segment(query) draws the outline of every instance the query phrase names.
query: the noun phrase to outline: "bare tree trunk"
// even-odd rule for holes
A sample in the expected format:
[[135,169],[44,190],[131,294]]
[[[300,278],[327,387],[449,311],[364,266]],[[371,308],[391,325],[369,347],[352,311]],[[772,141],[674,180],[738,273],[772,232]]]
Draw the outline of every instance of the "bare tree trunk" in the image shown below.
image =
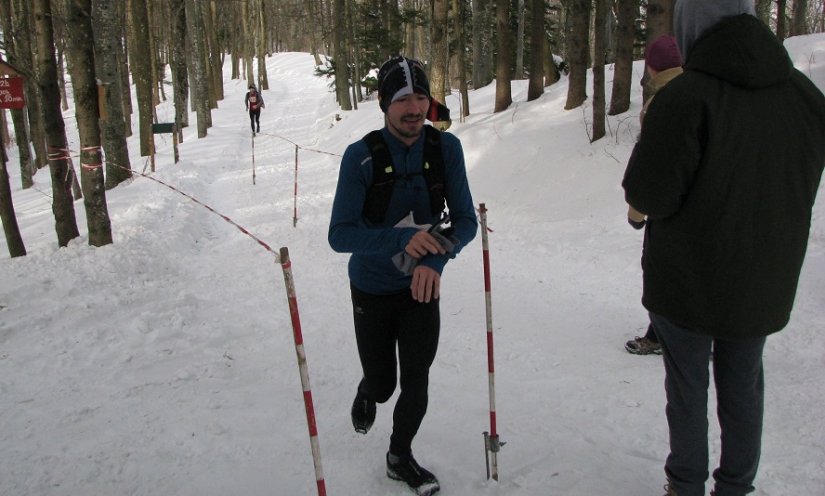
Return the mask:
[[[28,136],[35,154],[33,174],[38,170],[49,165],[46,144],[46,139],[44,119],[42,105],[42,99],[36,77],[27,77],[24,83],[27,100]],[[18,67],[35,74],[35,52],[32,41],[33,24],[32,3],[28,0],[12,0],[15,14],[12,19],[14,30],[14,44],[17,50],[17,59]]]
[[809,31],[807,25],[808,0],[794,0],[790,29],[790,36],[797,36],[807,34]]
[[776,31],[776,35],[780,40],[784,40],[787,35],[787,23],[786,10],[787,4],[786,0],[777,0],[777,16]]
[[7,158],[4,148],[0,148],[0,221],[2,221],[7,246],[11,257],[26,256],[26,250],[17,222],[13,203],[9,177],[6,166]]
[[146,38],[148,45],[148,49],[147,58],[149,62],[149,77],[151,92],[151,111],[152,117],[149,124],[158,122],[157,113],[157,107],[160,103],[160,98],[159,83],[162,79],[159,73],[159,63],[156,47],[157,43],[154,26],[155,20],[153,11],[154,7],[152,1],[146,0],[145,6],[146,10],[146,26],[147,24]]
[[100,134],[100,129],[98,124],[99,112],[95,71],[94,43],[91,16],[92,9],[91,0],[74,0],[67,5],[68,23],[73,27],[68,31],[69,37],[68,46],[75,110],[80,137],[80,159],[81,179],[90,245],[99,247],[112,243],[112,234],[105,193]]
[[508,108],[512,102],[511,83],[512,50],[511,43],[512,36],[509,28],[510,5],[509,0],[496,0],[496,33],[498,40],[498,50],[496,64],[496,92],[494,112],[499,112]]
[[130,0],[132,27],[129,55],[131,60],[131,72],[137,95],[138,117],[138,123],[140,142],[140,156],[150,156],[150,142],[152,138],[153,104],[152,64],[151,59],[152,53],[149,41],[150,36],[148,14],[145,0]]
[[[218,102],[222,98],[222,65],[220,61],[220,53],[217,40],[212,10],[213,2],[201,2],[199,6],[200,18],[203,25],[204,42],[204,66],[206,73],[208,94],[208,106],[209,110],[218,108]],[[211,127],[211,111],[210,116],[209,127]]]
[[264,14],[264,7],[263,0],[259,0],[258,29],[259,34],[257,38],[258,43],[257,48],[258,75],[259,87],[262,90],[269,88],[268,77],[266,67],[266,57],[267,53],[265,44],[266,40],[264,33],[266,33],[267,22],[266,17]]
[[333,60],[335,64],[335,84],[337,99],[341,110],[348,111],[352,110],[352,104],[350,99],[348,81],[348,47],[345,18],[346,20],[346,4],[345,0],[335,0],[335,26],[333,32]]
[[[15,132],[15,139],[18,150],[19,163],[21,174],[22,189],[27,189],[33,186],[33,174],[37,171],[32,161],[31,149],[29,145],[29,135],[26,125],[26,114],[24,109],[9,109]],[[4,33],[15,33],[13,17],[14,12],[10,0],[0,0],[0,27]],[[22,67],[19,63],[17,55],[18,48],[12,35],[4,38],[8,61],[11,65]]]
[[[416,24],[413,20],[407,19],[403,24],[403,35],[402,40],[406,55],[412,58],[419,58],[416,49],[417,28]],[[410,11],[415,10],[415,0],[402,0],[404,9]]]
[[92,14],[96,21],[93,26],[95,30],[95,70],[105,95],[106,117],[101,119],[100,124],[103,136],[103,146],[106,158],[105,187],[109,189],[132,177],[131,166],[127,147],[121,94],[123,90],[116,56],[120,50],[119,37],[122,31],[117,13],[116,0],[94,0]]
[[37,43],[39,83],[42,96],[46,135],[49,152],[52,156],[49,163],[52,186],[52,208],[55,219],[55,226],[59,247],[67,246],[70,241],[79,236],[71,192],[72,177],[68,164],[68,149],[57,81],[57,69],[54,50],[54,39],[51,21],[51,6],[49,0],[32,0]]
[[[213,27],[208,30],[210,54],[210,65],[212,68],[212,75],[210,87],[213,91],[216,102],[213,108],[217,108],[217,101],[222,101],[225,97],[223,82],[223,64],[221,58],[221,49],[218,39],[218,27],[213,25],[218,21],[217,16],[217,6],[215,0],[211,0],[209,6],[209,13],[210,23]],[[266,74],[264,70],[264,83],[268,85],[266,81]],[[262,35],[261,40],[265,39]]]
[[[52,23],[54,35],[58,76],[58,82],[61,98],[61,107],[64,112],[69,109],[66,91],[65,77],[66,75],[66,68],[64,65],[64,58],[66,38],[66,2],[53,2],[52,7]],[[76,193],[75,198],[80,198]]]
[[648,0],[647,15],[647,46],[659,37],[663,35],[673,35],[673,13],[675,0]]
[[127,138],[133,136],[132,123],[132,116],[134,112],[132,104],[131,91],[131,83],[129,77],[130,71],[129,66],[130,60],[128,54],[129,23],[128,2],[118,3],[118,15],[121,20],[121,32],[118,38],[118,45],[119,49],[117,58],[117,62],[121,79],[121,88],[125,89],[121,92],[122,106],[124,113],[124,118],[125,134]]
[[466,117],[470,114],[469,105],[465,55],[466,51],[466,40],[464,28],[464,22],[465,12],[464,7],[466,3],[462,0],[454,0],[453,4],[454,10],[456,41],[457,42],[456,53],[458,72],[456,75],[459,81],[459,89],[461,105],[461,117]]
[[[310,51],[314,57],[315,67],[320,66],[322,63],[319,53],[319,45],[316,26],[311,24],[309,27],[309,33]],[[309,19],[314,20],[318,19],[319,15],[321,14],[316,7],[317,2],[314,0],[304,0],[304,9],[306,10]]]
[[492,49],[490,40],[493,27],[492,19],[493,0],[472,0],[473,16],[473,36],[472,40],[473,62],[472,80],[474,89],[482,87],[490,83],[493,78],[492,69]]
[[255,80],[252,59],[254,51],[254,45],[252,40],[253,32],[250,25],[250,7],[249,0],[241,0],[241,22],[243,30],[242,42],[243,52],[243,57],[246,74],[247,84],[254,84]]
[[515,54],[515,66],[514,79],[524,79],[524,37],[525,31],[524,27],[525,21],[525,9],[524,0],[517,0],[518,4],[516,13],[517,19],[516,47]]
[[617,0],[617,7],[618,11],[617,20],[616,52],[610,108],[607,114],[616,115],[626,112],[630,106],[630,97],[632,86],[633,60],[633,50],[635,38],[635,20],[639,12],[639,0]]
[[608,7],[605,3],[609,0],[595,0],[594,25],[594,57],[592,70],[593,72],[593,124],[592,122],[593,134],[590,141],[593,142],[605,136],[605,59],[606,43],[605,45],[607,13]]
[[188,112],[189,85],[186,58],[186,13],[184,0],[171,0],[171,21],[172,25],[171,58],[175,115],[175,121],[178,132],[189,125]]
[[197,117],[198,138],[206,137],[208,129],[211,124],[211,114],[209,106],[208,85],[207,80],[208,76],[205,64],[206,59],[204,26],[199,7],[201,3],[196,0],[186,0],[187,41],[190,55],[188,58],[189,66],[190,86],[192,90],[192,101]]
[[544,41],[544,51],[546,55],[544,58],[544,71],[545,75],[544,82],[545,87],[549,86],[556,83],[562,78],[558,67],[553,59],[553,54],[549,39],[545,36]]
[[567,58],[569,65],[569,82],[567,98],[565,109],[569,110],[581,106],[587,97],[586,90],[586,76],[588,64],[589,48],[590,4],[590,0],[572,0],[567,3],[570,22],[570,32],[567,38]]
[[529,67],[529,80],[527,101],[531,101],[540,97],[544,91],[544,40],[545,36],[544,23],[544,0],[530,0],[531,14],[531,26],[530,39],[531,55]]
[[449,41],[448,34],[449,29],[448,18],[448,11],[449,5],[448,0],[433,0],[431,14],[431,36],[433,45],[432,58],[432,63],[430,67],[430,87],[432,96],[440,102],[444,102],[447,91],[447,82]]
[[[363,101],[362,88],[361,82],[362,78],[361,73],[361,62],[360,51],[357,46],[352,46],[349,54],[352,59],[352,87],[351,89],[353,109],[358,110],[358,102]],[[355,4],[350,4],[347,9],[347,29],[350,33],[354,32],[354,14]]]

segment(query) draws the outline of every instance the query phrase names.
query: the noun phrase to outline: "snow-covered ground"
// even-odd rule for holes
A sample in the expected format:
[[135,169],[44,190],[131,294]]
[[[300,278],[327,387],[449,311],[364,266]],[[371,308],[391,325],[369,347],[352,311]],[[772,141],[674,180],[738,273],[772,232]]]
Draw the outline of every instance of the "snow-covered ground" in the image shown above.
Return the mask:
[[[100,248],[88,247],[82,201],[75,204],[82,237],[59,250],[53,228],[48,171],[37,173],[35,189],[21,190],[15,149],[10,151],[13,198],[28,256],[10,260],[4,238],[0,250],[0,495],[292,496],[317,494],[284,279],[277,257],[217,215],[152,180],[140,177],[107,193],[115,244]],[[587,135],[592,108],[563,111],[567,85],[563,79],[535,102],[526,103],[526,81],[513,81],[513,106],[493,115],[494,85],[470,92],[470,117],[449,129],[463,141],[475,203],[487,204],[496,351],[498,430],[505,445],[499,455],[500,482],[486,481],[482,432],[489,429],[485,315],[481,235],[446,267],[443,280],[441,344],[431,375],[429,412],[413,447],[418,460],[439,475],[444,496],[523,496],[660,495],[667,444],[661,359],[628,355],[623,342],[644,332],[648,317],[641,306],[640,233],[627,226],[620,179],[639,128],[640,93],[635,83],[631,111],[609,119],[609,136],[591,145]],[[275,248],[289,247],[314,401],[328,495],[405,495],[409,490],[383,475],[393,404],[379,405],[377,423],[366,437],[352,431],[348,412],[360,374],[353,334],[345,255],[333,253],[325,240],[340,156],[347,145],[383,123],[376,101],[362,102],[356,112],[339,112],[327,81],[314,77],[311,55],[280,52],[267,60],[270,83],[260,133],[253,145],[243,104],[246,82],[226,79],[226,93],[205,139],[196,139],[195,114],[180,146],[181,162],[173,164],[170,135],[160,135],[156,177],[212,207]],[[825,335],[825,202],[821,187],[793,318],[785,331],[769,338],[766,353],[766,412],[763,457],[756,496],[825,495]],[[797,66],[825,88],[825,36],[793,38],[786,42]],[[133,169],[147,170],[134,137],[130,139]],[[159,121],[173,120],[171,101],[158,107]],[[71,110],[66,117],[74,149],[77,141]],[[457,97],[446,99],[457,117]],[[297,144],[297,205],[294,200]]]

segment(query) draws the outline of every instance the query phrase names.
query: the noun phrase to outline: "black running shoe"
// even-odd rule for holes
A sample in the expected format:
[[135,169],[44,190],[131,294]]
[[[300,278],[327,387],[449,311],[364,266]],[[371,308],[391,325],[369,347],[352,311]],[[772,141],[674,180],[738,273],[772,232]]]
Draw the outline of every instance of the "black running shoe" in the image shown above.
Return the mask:
[[396,463],[391,462],[391,456],[388,452],[387,457],[387,476],[391,479],[405,482],[419,496],[430,496],[436,493],[441,489],[438,481],[434,474],[420,466],[416,461],[411,454],[398,457],[392,457],[398,459]]
[[352,424],[357,433],[366,434],[370,429],[374,422],[376,414],[376,403],[361,393],[359,389],[352,406],[351,413]]

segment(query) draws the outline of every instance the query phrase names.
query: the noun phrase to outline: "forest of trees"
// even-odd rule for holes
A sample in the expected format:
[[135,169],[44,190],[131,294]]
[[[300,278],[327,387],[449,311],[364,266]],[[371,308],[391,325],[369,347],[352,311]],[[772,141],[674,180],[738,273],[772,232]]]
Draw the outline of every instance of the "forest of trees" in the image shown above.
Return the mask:
[[[150,154],[158,102],[173,99],[177,132],[189,125],[189,111],[194,113],[198,138],[206,137],[211,126],[211,112],[223,98],[223,67],[228,56],[233,79],[242,79],[268,90],[265,56],[282,50],[313,53],[319,77],[330,77],[341,111],[353,110],[376,85],[367,74],[397,52],[423,61],[429,73],[433,97],[441,101],[454,90],[461,96],[460,117],[471,114],[466,91],[496,82],[496,113],[512,104],[510,81],[529,78],[528,101],[537,98],[564,75],[570,79],[565,109],[579,108],[592,94],[593,119],[589,137],[594,141],[604,136],[605,117],[629,110],[633,60],[642,59],[647,42],[672,31],[673,0],[0,0],[0,76],[23,76],[26,108],[0,111],[0,216],[12,258],[26,253],[15,218],[7,170],[8,150],[17,149],[23,189],[32,186],[37,171],[49,167],[57,242],[62,247],[79,235],[75,214],[75,199],[83,198],[91,246],[101,246],[113,242],[104,193],[132,176],[126,138],[138,133],[141,157]],[[825,0],[755,0],[758,15],[782,38],[825,30]],[[62,112],[68,109],[65,78],[70,78],[80,143],[77,150],[69,150]],[[586,88],[587,69],[593,69],[593,88]],[[605,64],[614,64],[611,81],[605,79]]]

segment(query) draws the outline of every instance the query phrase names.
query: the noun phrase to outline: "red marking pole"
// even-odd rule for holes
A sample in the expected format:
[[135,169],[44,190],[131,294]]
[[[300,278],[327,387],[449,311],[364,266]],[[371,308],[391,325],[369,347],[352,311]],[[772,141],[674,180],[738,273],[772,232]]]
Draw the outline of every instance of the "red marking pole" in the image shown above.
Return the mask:
[[310,386],[307,361],[304,348],[294,282],[288,250],[285,246],[280,251],[280,259],[283,271],[289,305],[298,362],[302,386],[312,453],[315,470],[317,487],[319,496],[326,496],[326,492],[321,459],[320,448]]
[[487,479],[492,478],[498,482],[497,455],[502,445],[497,432],[495,398],[494,349],[492,317],[491,287],[490,268],[486,215],[486,204],[480,203],[479,208],[482,239],[484,274],[486,315],[487,333],[488,383],[489,388],[490,432],[484,432],[485,450],[485,458],[487,466]]
[[294,202],[293,227],[297,226],[297,201],[298,179],[298,158],[299,148],[297,144],[295,146],[295,161],[294,184]]
[[255,156],[254,146],[255,140],[254,135],[253,133],[252,142],[252,177],[253,185],[257,184],[256,183],[256,177]]

